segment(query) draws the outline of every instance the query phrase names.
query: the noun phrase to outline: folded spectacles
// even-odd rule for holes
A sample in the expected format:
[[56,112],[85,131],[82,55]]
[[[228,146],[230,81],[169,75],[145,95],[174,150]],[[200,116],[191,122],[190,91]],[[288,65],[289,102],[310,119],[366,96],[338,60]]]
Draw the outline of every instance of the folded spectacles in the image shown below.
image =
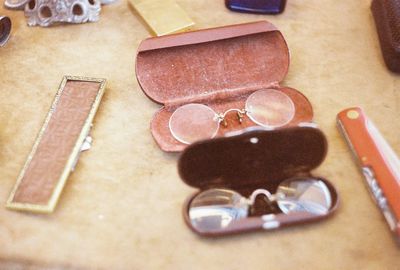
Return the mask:
[[[316,215],[327,215],[332,205],[332,197],[328,187],[323,181],[315,179],[290,179],[283,182],[279,185],[276,194],[271,194],[268,190],[262,189],[258,189],[253,192],[249,198],[246,198],[237,192],[229,189],[211,189],[200,193],[194,197],[189,206],[189,215],[190,221],[193,227],[200,232],[209,233],[223,232],[236,222],[248,217],[250,212],[251,208],[255,203],[256,198],[260,195],[264,196],[269,206],[273,209],[273,204],[277,205],[281,212],[288,216],[294,214],[297,218],[296,214],[301,213]],[[274,221],[269,218],[268,222]]]
[[272,129],[283,126],[290,122],[293,118],[295,114],[295,107],[293,102],[287,95],[280,91],[272,89],[263,89],[253,93],[246,99],[245,108],[241,109],[233,108],[221,113],[217,113],[209,107],[202,104],[192,103],[184,105],[175,110],[171,116],[169,122],[169,128],[174,138],[180,142],[186,144],[190,144],[198,140],[214,138],[217,134],[221,123],[227,127],[226,116],[232,112],[236,112],[240,124],[243,120],[244,116],[248,116],[253,122],[267,129]]

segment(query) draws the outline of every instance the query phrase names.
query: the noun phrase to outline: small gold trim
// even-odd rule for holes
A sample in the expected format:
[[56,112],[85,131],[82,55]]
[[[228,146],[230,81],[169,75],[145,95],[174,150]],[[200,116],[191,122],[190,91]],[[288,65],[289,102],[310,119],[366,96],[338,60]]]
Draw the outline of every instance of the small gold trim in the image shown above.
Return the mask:
[[[90,130],[92,122],[96,113],[105,90],[106,79],[74,76],[64,76],[47,116],[30,153],[27,159],[6,204],[7,209],[33,212],[38,213],[49,213],[53,212],[57,203],[63,188],[72,169],[75,161],[80,153],[80,149]],[[100,86],[94,102],[87,117],[73,149],[68,159],[61,175],[51,196],[47,204],[43,205],[26,203],[13,202],[14,197],[17,190],[29,165],[35,154],[38,146],[53,114],[56,108],[61,95],[68,81],[77,81],[96,82],[100,83]]]

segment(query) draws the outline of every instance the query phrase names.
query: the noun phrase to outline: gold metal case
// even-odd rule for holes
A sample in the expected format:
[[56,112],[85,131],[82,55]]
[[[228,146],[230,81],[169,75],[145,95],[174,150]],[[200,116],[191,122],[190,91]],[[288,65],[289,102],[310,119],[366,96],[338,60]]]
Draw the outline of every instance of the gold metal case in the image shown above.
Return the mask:
[[90,141],[88,137],[92,124],[93,119],[98,108],[105,89],[106,79],[65,76],[62,81],[42,127],[24,166],[21,172],[6,204],[7,208],[15,210],[43,213],[51,213],[54,209],[69,175],[74,168],[79,157],[80,152],[90,148]]

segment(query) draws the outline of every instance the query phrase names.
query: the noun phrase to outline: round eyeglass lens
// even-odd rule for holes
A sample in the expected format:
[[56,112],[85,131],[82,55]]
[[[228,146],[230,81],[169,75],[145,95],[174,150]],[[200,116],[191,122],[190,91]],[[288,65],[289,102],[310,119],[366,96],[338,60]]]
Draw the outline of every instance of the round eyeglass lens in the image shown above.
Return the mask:
[[260,125],[264,127],[271,128],[283,126],[292,120],[295,114],[295,107],[291,99],[285,94],[283,92],[271,89],[266,89],[264,90],[260,90],[255,92],[249,96],[246,102],[245,108],[248,116],[251,120]]
[[328,213],[332,205],[332,200],[330,190],[323,181],[319,180],[307,179],[309,180],[291,180],[285,181],[279,185],[277,192],[277,202],[283,213],[300,212],[308,212],[314,214],[323,215]]
[[205,105],[199,104],[188,104],[178,108],[171,116],[169,122],[169,127],[172,134],[174,138],[181,142],[186,144],[190,144],[196,141],[200,140],[213,138],[217,134],[219,127],[219,122],[215,112],[209,107]]
[[247,217],[249,205],[248,206],[247,200],[238,193],[234,191],[219,189],[211,189],[203,192],[197,195],[190,204],[189,212],[189,216],[192,226],[201,232],[217,232],[222,230],[229,226],[234,221]]

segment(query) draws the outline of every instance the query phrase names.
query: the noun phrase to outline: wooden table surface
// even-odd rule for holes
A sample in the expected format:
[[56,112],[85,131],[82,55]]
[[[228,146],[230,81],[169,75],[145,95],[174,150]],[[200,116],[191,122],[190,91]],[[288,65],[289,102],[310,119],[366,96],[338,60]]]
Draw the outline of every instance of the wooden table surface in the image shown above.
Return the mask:
[[182,221],[181,208],[184,201],[194,190],[183,183],[178,176],[176,166],[178,156],[161,152],[150,135],[149,122],[159,106],[148,99],[141,91],[135,77],[134,63],[137,45],[150,34],[124,0],[120,0],[116,3],[102,8],[100,21],[96,23],[58,26],[50,28],[28,27],[22,11],[9,11],[0,6],[0,14],[11,17],[13,25],[11,40],[0,51],[0,203],[4,205],[30,150],[64,74],[108,78],[106,93],[95,120],[92,132],[94,143],[91,150],[82,154],[76,170],[69,179],[54,214],[48,216],[19,213],[0,208],[0,269],[400,269],[400,250],[391,237],[387,225],[371,200],[347,146],[335,127],[335,116],[341,109],[355,105],[362,106],[396,151],[400,154],[400,76],[390,73],[384,66],[370,9],[370,1],[289,0],[285,12],[278,16],[255,15],[234,13],[226,9],[222,0],[182,0],[178,1],[195,22],[198,29],[266,19],[276,24],[286,37],[292,56],[288,75],[283,84],[300,90],[310,99],[315,111],[315,120],[328,137],[329,151],[326,160],[315,172],[331,181],[338,189],[341,199],[341,204],[336,214],[324,222],[271,232],[252,233],[220,239],[203,239],[193,234]]

